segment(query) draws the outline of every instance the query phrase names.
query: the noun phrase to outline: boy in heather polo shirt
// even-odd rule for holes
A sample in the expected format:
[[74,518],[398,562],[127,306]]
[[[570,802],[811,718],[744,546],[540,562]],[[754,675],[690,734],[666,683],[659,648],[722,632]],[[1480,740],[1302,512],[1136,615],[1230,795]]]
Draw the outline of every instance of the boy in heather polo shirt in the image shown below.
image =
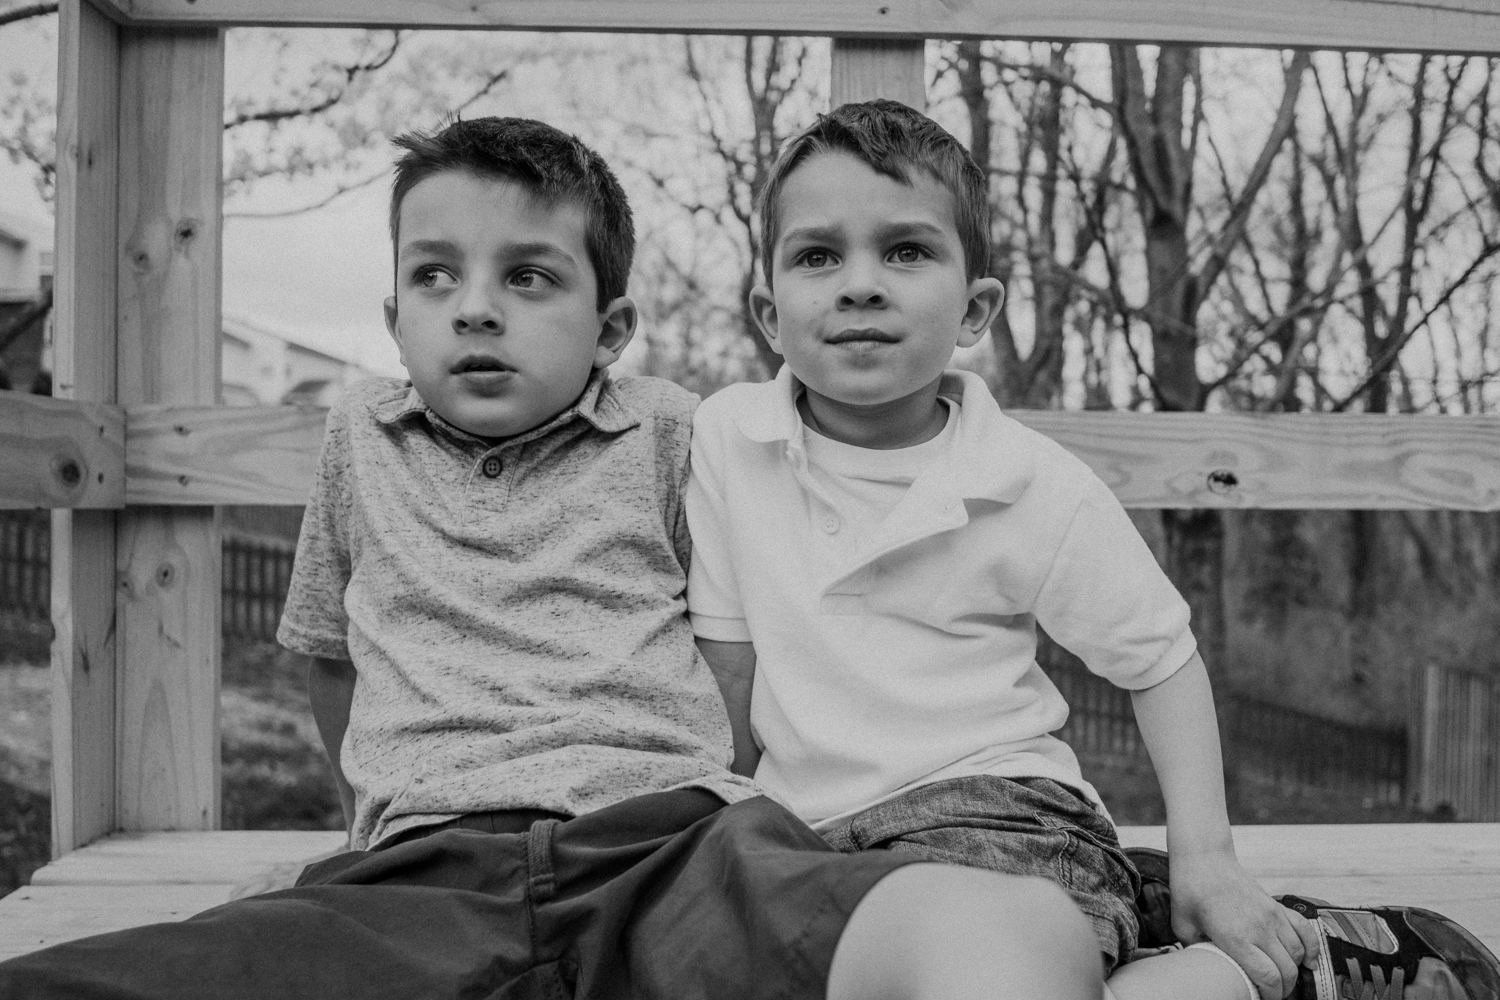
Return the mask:
[[295,887],[235,901],[188,919],[73,942],[0,964],[0,997],[420,998],[730,1000],[759,997],[847,1000],[1071,1000],[1099,996],[1099,968],[1087,955],[1088,927],[1059,890],[1043,881],[970,871],[892,854],[843,855],[727,766],[733,749],[727,714],[684,615],[688,553],[683,506],[693,396],[666,382],[606,375],[635,330],[636,308],[624,294],[633,243],[629,206],[604,161],[577,140],[535,121],[485,118],[402,139],[392,206],[397,288],[385,311],[411,381],[377,380],[352,389],[330,415],[318,480],[308,508],[280,640],[312,657],[310,697],[344,802],[352,850],[308,867]]
[[736,771],[749,774],[839,848],[852,854],[891,853],[1049,878],[1065,888],[1093,925],[1106,971],[1129,961],[1138,939],[1133,900],[1141,883],[1070,748],[1050,734],[1063,725],[1068,707],[1035,661],[1037,622],[1100,674],[1129,690],[1168,805],[1173,907],[1179,934],[1223,948],[1175,952],[1123,966],[1107,984],[1119,998],[1269,1000],[1286,995],[1319,948],[1310,922],[1273,901],[1237,864],[1227,820],[1212,696],[1182,602],[1108,489],[1077,458],[1002,414],[977,375],[946,370],[955,347],[977,344],[997,314],[1005,290],[988,272],[989,234],[986,180],[958,142],[925,116],[891,101],[837,108],[787,145],[772,171],[760,203],[765,283],[750,293],[751,312],[784,366],[772,383],[730,386],[696,412],[688,512],[694,547],[688,600],[693,627],[726,695],[736,736]]

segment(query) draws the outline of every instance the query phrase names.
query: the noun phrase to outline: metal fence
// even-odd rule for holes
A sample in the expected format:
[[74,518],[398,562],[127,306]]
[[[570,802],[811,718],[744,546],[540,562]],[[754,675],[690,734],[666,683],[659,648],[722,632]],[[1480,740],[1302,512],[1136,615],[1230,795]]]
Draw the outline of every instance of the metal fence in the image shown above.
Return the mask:
[[295,545],[287,541],[226,537],[223,544],[222,563],[222,627],[224,635],[269,640],[274,640],[291,577]]
[[[273,640],[289,585],[295,545],[289,541],[228,535],[223,539],[222,566],[222,627],[224,636]],[[47,511],[0,511],[0,610],[44,621],[50,615],[50,518]]]
[[1232,694],[1228,701],[1226,715],[1233,745],[1240,761],[1275,779],[1303,786],[1357,794],[1379,804],[1398,805],[1405,801],[1408,784],[1408,735],[1406,730],[1357,726]]
[[28,617],[47,618],[50,613],[50,515],[48,511],[16,511],[0,510],[0,610],[17,612]]
[[[1271,778],[1309,788],[1352,793],[1382,804],[1402,804],[1410,787],[1407,730],[1355,726],[1231,693],[1225,697],[1223,713],[1235,763]],[[1070,706],[1069,718],[1058,735],[1079,753],[1145,759],[1146,751],[1134,717],[1130,693],[1087,671],[1080,662],[1046,641],[1039,653],[1044,666]]]

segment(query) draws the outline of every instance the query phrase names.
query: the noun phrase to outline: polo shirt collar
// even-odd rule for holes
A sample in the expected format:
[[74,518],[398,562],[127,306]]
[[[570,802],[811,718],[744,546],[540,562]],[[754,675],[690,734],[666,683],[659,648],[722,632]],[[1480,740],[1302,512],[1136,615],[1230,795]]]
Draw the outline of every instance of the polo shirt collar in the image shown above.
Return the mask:
[[[1020,425],[1002,412],[981,376],[965,370],[949,370],[943,374],[938,393],[959,403],[959,422],[950,458],[950,485],[960,499],[986,499],[1007,504],[1017,501],[1035,475],[1034,458],[1030,449],[1025,446]],[[735,425],[748,440],[763,444],[782,442],[793,452],[803,451],[804,428],[795,404],[804,387],[784,363],[772,383],[771,405],[741,407],[734,417]]]
[[[602,433],[618,433],[638,425],[642,419],[616,389],[606,369],[596,369],[592,373],[580,397],[573,405],[542,425],[509,440],[515,441],[536,439],[576,419],[583,419]],[[462,440],[492,445],[493,441],[471,434],[451,424],[430,408],[422,399],[414,387],[407,383],[406,389],[376,403],[374,407],[374,417],[382,426],[393,426],[415,417],[423,417],[437,429]]]

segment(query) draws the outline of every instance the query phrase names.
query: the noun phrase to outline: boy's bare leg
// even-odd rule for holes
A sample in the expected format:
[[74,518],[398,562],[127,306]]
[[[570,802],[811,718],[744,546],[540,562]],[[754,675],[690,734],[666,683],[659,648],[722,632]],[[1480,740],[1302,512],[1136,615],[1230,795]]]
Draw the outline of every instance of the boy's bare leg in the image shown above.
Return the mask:
[[1087,1000],[1101,996],[1102,982],[1097,941],[1083,916],[1059,888],[1042,880],[937,864],[917,864],[901,868],[882,878],[856,907],[835,950],[827,986],[827,1000],[1065,1000]]
[[1118,969],[1108,981],[1108,990],[1115,1000],[1253,1000],[1248,982],[1235,968],[1226,955],[1200,949],[1188,949],[1133,961]]

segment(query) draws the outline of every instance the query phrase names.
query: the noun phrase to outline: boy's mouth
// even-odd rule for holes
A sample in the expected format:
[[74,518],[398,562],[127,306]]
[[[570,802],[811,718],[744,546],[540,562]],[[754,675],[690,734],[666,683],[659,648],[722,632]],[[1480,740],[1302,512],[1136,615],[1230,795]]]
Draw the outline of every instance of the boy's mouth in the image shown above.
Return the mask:
[[484,373],[494,373],[512,371],[510,367],[491,357],[476,354],[466,356],[458,361],[451,369],[452,374]]
[[870,328],[842,330],[827,338],[827,343],[836,344],[869,342],[882,343],[897,343],[899,338],[894,335],[881,330]]

